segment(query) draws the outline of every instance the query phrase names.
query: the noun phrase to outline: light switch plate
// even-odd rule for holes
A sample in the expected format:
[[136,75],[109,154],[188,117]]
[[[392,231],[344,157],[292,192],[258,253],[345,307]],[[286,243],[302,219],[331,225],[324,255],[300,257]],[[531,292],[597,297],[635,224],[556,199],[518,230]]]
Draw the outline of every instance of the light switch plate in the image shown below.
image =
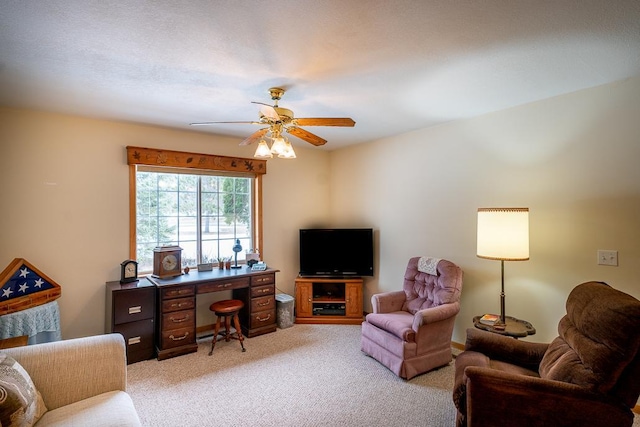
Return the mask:
[[598,265],[618,266],[618,252],[614,250],[597,250],[598,261]]

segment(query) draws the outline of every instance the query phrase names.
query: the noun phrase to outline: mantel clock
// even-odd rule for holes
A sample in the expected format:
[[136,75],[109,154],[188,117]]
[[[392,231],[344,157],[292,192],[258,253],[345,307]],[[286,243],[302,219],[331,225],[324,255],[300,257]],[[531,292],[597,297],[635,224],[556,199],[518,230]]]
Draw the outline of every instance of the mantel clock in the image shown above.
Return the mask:
[[153,272],[151,276],[162,279],[178,276],[182,274],[181,267],[181,255],[182,249],[178,246],[159,246],[154,249],[154,253]]

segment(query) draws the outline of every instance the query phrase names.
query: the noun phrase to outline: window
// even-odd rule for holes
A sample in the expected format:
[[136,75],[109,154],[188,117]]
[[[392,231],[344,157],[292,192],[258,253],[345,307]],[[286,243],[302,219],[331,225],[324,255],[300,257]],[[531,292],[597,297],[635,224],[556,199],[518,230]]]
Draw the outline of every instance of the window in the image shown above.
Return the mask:
[[[253,172],[255,160],[175,152],[170,153],[183,155],[183,161],[169,166],[158,166],[149,164],[166,157],[158,157],[167,151],[127,147],[129,157],[137,152],[139,157],[133,165],[130,158],[131,172],[131,215],[132,221],[130,235],[131,257],[139,261],[139,272],[152,271],[153,249],[158,246],[177,245],[182,248],[182,266],[194,266],[200,263],[216,263],[222,258],[235,256],[232,248],[238,238],[244,250],[261,249],[260,204],[261,174]],[[215,167],[209,167],[201,160],[211,158],[236,160],[228,165],[236,170],[238,164],[242,164],[239,171],[231,170],[220,161],[214,162]],[[143,160],[137,150],[145,150],[156,156]],[[192,167],[193,159],[187,156],[202,156],[198,162],[201,168]],[[244,251],[237,254],[239,261],[245,259]]]

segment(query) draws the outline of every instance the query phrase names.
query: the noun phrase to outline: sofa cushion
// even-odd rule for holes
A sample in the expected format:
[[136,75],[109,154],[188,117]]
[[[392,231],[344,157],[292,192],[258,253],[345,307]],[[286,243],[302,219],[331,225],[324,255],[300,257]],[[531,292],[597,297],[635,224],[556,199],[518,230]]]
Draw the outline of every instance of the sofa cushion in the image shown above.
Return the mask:
[[52,426],[60,427],[65,426],[90,426],[94,427],[109,426],[142,426],[130,397],[125,391],[111,391],[76,402],[47,412],[38,423],[35,427]]
[[396,311],[398,312],[384,313],[371,313],[366,316],[366,321],[371,324],[383,330],[388,332],[401,339],[408,342],[415,342],[415,332],[412,328],[413,320],[413,315],[410,314],[404,311]]
[[40,393],[39,393],[29,375],[19,363],[6,353],[0,352],[0,426],[12,426],[29,427],[34,425],[42,416],[47,410]]

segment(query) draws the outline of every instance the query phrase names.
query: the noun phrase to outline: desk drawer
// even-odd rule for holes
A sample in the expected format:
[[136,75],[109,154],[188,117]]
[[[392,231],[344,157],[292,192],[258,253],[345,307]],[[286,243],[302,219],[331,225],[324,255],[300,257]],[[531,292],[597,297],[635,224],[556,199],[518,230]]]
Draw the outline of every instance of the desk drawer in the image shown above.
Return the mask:
[[252,276],[251,279],[251,286],[258,286],[270,284],[275,283],[275,273],[271,273],[269,274],[260,275]]
[[162,302],[162,312],[166,313],[174,311],[192,309],[195,307],[195,299],[192,297],[187,297],[185,298],[181,298],[166,300]]
[[254,298],[267,295],[273,295],[275,292],[275,284],[271,284],[269,285],[259,286],[251,288],[251,298]]
[[251,301],[251,312],[254,313],[261,311],[276,309],[276,305],[275,298],[272,294],[268,296],[253,298]]
[[236,279],[230,279],[222,281],[211,283],[202,284],[198,285],[198,293],[206,293],[219,291],[236,289],[249,287],[249,278],[240,278]]
[[181,328],[188,328],[195,329],[195,310],[184,310],[182,311],[178,311],[165,314],[162,315],[162,330],[165,331],[173,330]]
[[161,335],[161,348],[164,350],[171,348],[195,343],[195,328],[182,328],[168,331],[163,331]]
[[127,355],[127,363],[133,363],[152,358],[154,354],[154,323],[152,318],[144,320],[117,325],[114,328],[113,332],[121,333],[125,339]]
[[113,324],[119,324],[153,318],[154,314],[154,296],[155,290],[152,288],[145,288],[143,289],[137,289],[133,291],[127,291],[115,292],[113,295]]
[[161,299],[163,300],[173,298],[189,296],[195,294],[195,289],[194,285],[175,287],[166,289],[162,289],[161,294]]
[[250,321],[250,329],[258,328],[270,325],[275,324],[276,320],[276,310],[265,310],[267,311],[262,311],[251,314]]

